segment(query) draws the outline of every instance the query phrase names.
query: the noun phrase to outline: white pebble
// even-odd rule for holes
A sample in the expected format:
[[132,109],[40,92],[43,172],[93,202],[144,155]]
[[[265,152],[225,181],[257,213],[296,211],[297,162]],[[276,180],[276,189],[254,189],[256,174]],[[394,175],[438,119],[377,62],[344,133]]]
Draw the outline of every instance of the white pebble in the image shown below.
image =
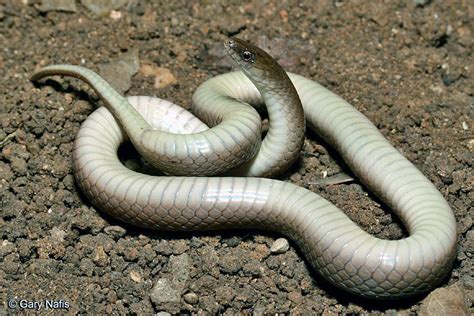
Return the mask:
[[186,293],[183,297],[186,302],[190,304],[196,304],[199,300],[198,296],[194,293],[190,292],[191,293]]
[[289,248],[289,243],[287,239],[283,238],[279,238],[273,243],[270,249],[271,253],[280,254],[285,253]]

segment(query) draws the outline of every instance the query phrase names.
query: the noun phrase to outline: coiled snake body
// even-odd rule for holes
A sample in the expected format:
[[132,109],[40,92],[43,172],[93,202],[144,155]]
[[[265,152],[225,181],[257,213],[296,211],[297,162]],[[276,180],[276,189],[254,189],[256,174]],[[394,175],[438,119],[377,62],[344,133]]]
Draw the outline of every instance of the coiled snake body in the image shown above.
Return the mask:
[[[291,73],[286,74],[269,55],[249,43],[236,39],[227,41],[226,48],[243,70],[218,76],[202,84],[193,96],[193,109],[211,128],[183,109],[166,101],[148,97],[129,97],[128,101],[116,92],[100,77],[91,71],[78,66],[56,65],[43,68],[33,75],[32,81],[51,75],[67,75],[81,78],[90,84],[106,103],[87,118],[77,135],[74,151],[75,176],[81,188],[94,205],[123,221],[146,227],[168,230],[210,230],[228,228],[262,228],[281,232],[292,238],[319,273],[336,286],[360,296],[379,298],[397,298],[426,292],[436,286],[450,271],[455,254],[456,230],[454,215],[444,198],[419,170],[390,145],[371,122],[344,100],[313,81]],[[311,191],[286,182],[262,178],[280,173],[294,161],[303,143],[305,118],[309,125],[341,154],[354,173],[400,217],[409,232],[409,237],[399,240],[382,240],[368,234],[355,224],[337,207]],[[130,139],[140,153],[152,163],[167,173],[182,175],[216,174],[222,172],[250,177],[149,176],[132,171],[122,165],[117,156],[117,149],[126,138]],[[266,102],[270,124],[268,133],[260,147],[260,119],[255,109],[242,102],[259,103],[262,99]]]

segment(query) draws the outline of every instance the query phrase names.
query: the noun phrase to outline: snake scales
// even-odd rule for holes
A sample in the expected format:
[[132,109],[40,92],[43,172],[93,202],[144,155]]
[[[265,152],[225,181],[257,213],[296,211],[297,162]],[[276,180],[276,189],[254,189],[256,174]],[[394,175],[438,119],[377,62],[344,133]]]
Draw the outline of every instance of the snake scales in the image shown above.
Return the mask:
[[[390,145],[371,122],[344,100],[313,81],[291,73],[286,74],[270,56],[260,49],[239,39],[226,41],[226,49],[243,70],[214,77],[200,86],[193,96],[193,110],[210,128],[190,113],[167,101],[149,97],[122,97],[94,72],[78,66],[56,65],[46,67],[33,74],[32,81],[51,75],[65,75],[77,77],[89,83],[106,103],[87,118],[76,137],[74,152],[75,176],[82,190],[94,205],[121,220],[141,226],[165,230],[209,230],[229,228],[259,228],[282,232],[293,239],[301,248],[307,259],[322,276],[338,287],[357,295],[376,298],[397,298],[422,293],[434,288],[449,273],[455,256],[456,230],[454,215],[444,198],[419,170]],[[263,178],[281,173],[296,159],[304,138],[305,116],[309,126],[338,151],[361,181],[399,215],[410,236],[401,240],[382,240],[368,234],[355,224],[337,207],[313,192],[286,182]],[[117,156],[117,149],[128,137],[147,160],[165,172],[180,176],[150,176],[131,171],[122,165]],[[260,118],[256,110],[245,103],[256,104],[264,100],[267,107],[270,124],[268,133],[260,146]],[[233,177],[198,177],[194,175],[214,175],[226,171]]]

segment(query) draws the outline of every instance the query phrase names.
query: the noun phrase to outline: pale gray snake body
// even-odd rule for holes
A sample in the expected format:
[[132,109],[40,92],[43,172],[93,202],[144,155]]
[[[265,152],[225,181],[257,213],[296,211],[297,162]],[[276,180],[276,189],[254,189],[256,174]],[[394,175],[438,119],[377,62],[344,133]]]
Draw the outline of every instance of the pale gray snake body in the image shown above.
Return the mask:
[[[321,275],[338,287],[361,296],[380,298],[396,298],[425,292],[436,286],[451,270],[456,248],[456,225],[453,213],[444,198],[425,176],[393,147],[367,118],[338,96],[313,81],[294,74],[288,73],[295,90],[280,67],[263,51],[237,38],[227,44],[228,51],[241,66],[243,71],[230,73],[212,78],[199,87],[193,97],[193,111],[213,128],[209,128],[193,115],[168,101],[147,97],[130,97],[128,102],[92,71],[77,66],[55,65],[44,68],[34,74],[32,80],[55,74],[78,77],[88,82],[108,105],[97,109],[83,124],[76,138],[74,152],[75,176],[81,188],[94,205],[121,220],[141,226],[165,230],[210,230],[228,228],[260,228],[281,232],[290,237],[299,245],[307,259]],[[400,240],[384,240],[371,236],[354,223],[337,207],[313,192],[290,183],[262,178],[283,172],[296,158],[303,143],[305,116],[309,126],[338,151],[361,181],[388,205],[401,218],[410,236]],[[130,139],[140,153],[156,166],[168,173],[179,175],[213,175],[231,169],[228,173],[238,177],[152,176],[138,173],[125,168],[117,156],[117,149],[126,138]],[[260,118],[255,109],[237,100],[253,103],[262,102],[262,95],[268,109],[270,128],[260,147]]]

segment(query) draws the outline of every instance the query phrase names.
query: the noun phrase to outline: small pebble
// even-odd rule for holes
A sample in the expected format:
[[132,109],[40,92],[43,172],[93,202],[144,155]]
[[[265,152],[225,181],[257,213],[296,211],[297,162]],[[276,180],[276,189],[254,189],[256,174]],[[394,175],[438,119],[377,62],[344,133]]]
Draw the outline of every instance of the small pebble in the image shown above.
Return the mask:
[[198,248],[202,247],[203,243],[202,242],[199,238],[193,237],[192,236],[190,243],[190,247],[193,248]]
[[177,256],[174,255],[170,256],[169,262],[168,264],[170,268],[172,276],[171,282],[175,288],[183,288],[189,278],[189,272],[191,268],[191,260],[187,254],[182,254]]
[[436,316],[447,315],[468,315],[468,308],[466,304],[467,301],[465,291],[462,282],[458,281],[457,282],[449,286],[436,289],[427,296],[421,303],[420,310],[420,314],[425,315],[432,315]]
[[100,267],[106,267],[109,261],[108,255],[105,252],[103,246],[100,246],[100,245],[95,248],[94,253],[93,261],[96,265]]
[[155,284],[150,293],[150,299],[154,304],[158,306],[161,304],[171,302],[180,302],[180,291],[173,288],[170,281],[165,278],[160,278]]
[[75,0],[42,0],[41,5],[37,7],[39,11],[43,12],[54,11],[76,12],[77,12],[77,10]]
[[81,0],[81,4],[91,11],[92,12],[97,16],[104,16],[111,11],[115,9],[116,10],[127,4],[128,0],[104,0],[100,1],[86,0]]
[[56,227],[53,227],[50,232],[52,239],[57,242],[64,242],[64,239],[66,235],[66,232]]
[[227,244],[228,247],[235,247],[239,245],[241,241],[241,238],[236,236],[233,236],[233,237],[223,240],[224,243]]
[[122,237],[126,234],[126,230],[123,228],[119,226],[108,226],[104,228],[105,233],[111,237],[117,239]]
[[110,62],[99,66],[99,74],[114,88],[120,92],[124,93],[130,89],[131,85],[131,77],[139,71],[140,67],[140,61],[137,49],[132,49],[125,53],[124,53],[116,58]]
[[273,243],[270,249],[271,253],[277,254],[281,254],[286,252],[289,248],[289,244],[287,239],[283,238],[279,238]]
[[232,275],[235,274],[242,269],[241,260],[242,259],[238,256],[237,256],[229,254],[227,255],[222,257],[222,258],[219,263],[220,271],[223,273]]
[[198,296],[195,293],[191,292],[190,293],[186,293],[183,297],[185,301],[186,302],[190,304],[196,304],[199,300]]
[[114,20],[118,20],[122,17],[122,13],[119,11],[114,10],[110,11],[110,18]]
[[160,89],[170,85],[173,85],[177,83],[177,80],[173,73],[168,69],[163,67],[159,67],[153,63],[148,61],[143,61],[141,64],[140,72],[146,76],[152,76],[155,78],[154,87]]
[[415,0],[413,1],[415,5],[421,7],[426,5],[430,3],[432,1],[430,0]]
[[142,281],[142,279],[140,273],[136,271],[130,271],[130,278],[137,283],[141,283]]
[[258,308],[254,308],[253,313],[252,315],[255,316],[264,316],[265,314],[265,307],[256,307]]

